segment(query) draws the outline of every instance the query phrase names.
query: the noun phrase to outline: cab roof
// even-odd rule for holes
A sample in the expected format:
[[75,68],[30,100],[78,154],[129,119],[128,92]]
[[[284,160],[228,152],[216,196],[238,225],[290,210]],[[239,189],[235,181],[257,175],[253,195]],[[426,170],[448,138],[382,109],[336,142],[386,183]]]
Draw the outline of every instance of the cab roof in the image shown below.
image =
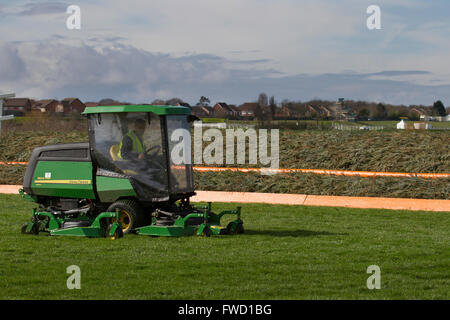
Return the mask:
[[143,112],[151,112],[157,115],[190,115],[191,111],[189,108],[181,106],[161,105],[121,105],[117,106],[104,106],[86,107],[82,114],[87,114],[110,113]]

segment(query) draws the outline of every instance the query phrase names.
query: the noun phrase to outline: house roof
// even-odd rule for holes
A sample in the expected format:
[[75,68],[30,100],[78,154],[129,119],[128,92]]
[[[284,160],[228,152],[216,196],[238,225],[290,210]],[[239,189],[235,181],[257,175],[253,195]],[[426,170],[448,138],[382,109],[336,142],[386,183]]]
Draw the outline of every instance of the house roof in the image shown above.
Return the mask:
[[46,108],[49,104],[53,102],[57,102],[57,100],[53,99],[45,99],[43,100],[39,100],[35,102],[32,106],[34,108]]
[[77,98],[66,98],[61,101],[66,101],[70,103],[73,102],[73,101],[79,99]]
[[333,113],[331,109],[330,111],[330,108],[325,107],[327,106],[319,106],[320,109],[326,114],[331,114]]
[[410,110],[413,111],[417,112],[420,115],[429,115],[429,112],[425,109],[421,107],[414,107]]
[[87,107],[94,107],[99,106],[99,103],[97,102],[86,102],[85,105]]
[[174,115],[178,114],[183,115],[190,115],[191,111],[189,108],[180,106],[152,105],[122,105],[120,106],[107,106],[87,107],[82,114],[110,113],[133,112],[150,112],[154,113],[158,115]]
[[209,111],[206,107],[202,106],[191,106],[190,108],[193,112],[201,110],[209,112]]
[[224,102],[219,102],[215,105],[219,105],[220,106],[227,111],[231,112],[235,112],[238,111],[226,103]]
[[26,98],[9,98],[11,99],[6,99],[4,103],[5,106],[23,106],[31,102],[30,99]]
[[61,102],[65,107],[71,104],[75,101],[77,100],[81,102],[78,98],[66,98],[61,101]]

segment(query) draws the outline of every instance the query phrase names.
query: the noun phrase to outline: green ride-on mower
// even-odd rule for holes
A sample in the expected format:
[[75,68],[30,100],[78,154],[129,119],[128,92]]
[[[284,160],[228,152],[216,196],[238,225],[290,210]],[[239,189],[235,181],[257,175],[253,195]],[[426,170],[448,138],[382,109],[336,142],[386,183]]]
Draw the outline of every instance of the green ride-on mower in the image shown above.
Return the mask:
[[[21,233],[36,234],[42,231],[55,235],[120,238],[127,233],[134,232],[141,235],[160,236],[214,235],[242,233],[244,229],[240,209],[224,211],[218,214],[211,211],[211,203],[203,207],[195,207],[190,204],[190,197],[194,195],[193,171],[191,157],[190,124],[196,117],[192,116],[189,108],[178,106],[124,105],[87,107],[83,113],[88,119],[89,143],[75,143],[45,146],[34,149],[25,174],[23,188],[19,191],[23,198],[39,204],[39,208],[34,209],[31,221],[23,225]],[[225,227],[220,225],[221,218],[226,214],[236,215],[236,219],[232,221]]]

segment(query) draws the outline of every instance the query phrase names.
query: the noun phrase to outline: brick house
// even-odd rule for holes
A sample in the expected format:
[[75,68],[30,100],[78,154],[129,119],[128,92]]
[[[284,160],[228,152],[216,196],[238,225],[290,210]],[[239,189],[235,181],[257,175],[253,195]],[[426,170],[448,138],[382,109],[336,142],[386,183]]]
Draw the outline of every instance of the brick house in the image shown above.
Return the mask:
[[202,106],[194,106],[192,107],[191,108],[192,114],[198,117],[210,117],[214,116],[214,111],[212,107]]
[[[62,112],[65,114],[77,113],[79,114],[83,112],[86,106],[77,98],[66,98],[61,101],[63,107]],[[61,112],[60,108],[57,112]]]
[[21,116],[25,115],[25,113],[31,112],[32,102],[30,99],[26,98],[11,98],[5,100],[3,106],[3,115],[12,115]]
[[277,106],[275,113],[275,118],[278,118],[287,119],[291,117],[291,111],[286,106],[282,105],[279,109]]
[[239,115],[243,118],[254,118],[256,113],[256,109],[258,108],[258,104],[255,102],[247,102],[238,107],[239,113]]
[[239,111],[237,110],[235,106],[228,105],[227,103],[223,102],[219,102],[218,104],[217,102],[213,108],[215,116],[224,118],[231,117],[235,117],[239,116]]
[[44,100],[39,100],[34,103],[31,108],[33,113],[34,112],[40,112],[55,113],[58,106],[62,104],[58,101],[54,99],[46,99]]
[[85,105],[87,107],[95,107],[99,106],[99,103],[97,102],[86,102]]

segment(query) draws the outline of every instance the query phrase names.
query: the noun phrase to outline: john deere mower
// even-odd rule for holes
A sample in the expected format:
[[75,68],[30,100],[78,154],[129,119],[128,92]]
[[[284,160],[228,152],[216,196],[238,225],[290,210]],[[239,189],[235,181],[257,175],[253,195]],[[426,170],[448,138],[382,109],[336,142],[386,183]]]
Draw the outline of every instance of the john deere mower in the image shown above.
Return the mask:
[[[36,234],[44,230],[52,235],[62,235],[118,238],[127,233],[134,232],[141,235],[162,236],[212,235],[242,233],[244,229],[240,209],[224,211],[216,215],[211,209],[211,203],[203,207],[195,207],[190,204],[190,197],[195,196],[191,155],[190,136],[182,133],[190,133],[190,123],[196,119],[191,113],[189,108],[177,106],[125,105],[121,106],[109,106],[87,107],[83,113],[88,119],[89,142],[45,146],[34,149],[25,174],[23,188],[19,191],[23,197],[40,205],[34,210],[31,220],[22,227],[22,233]],[[228,214],[236,215],[236,219],[232,221],[225,227],[220,225],[221,217]]]

